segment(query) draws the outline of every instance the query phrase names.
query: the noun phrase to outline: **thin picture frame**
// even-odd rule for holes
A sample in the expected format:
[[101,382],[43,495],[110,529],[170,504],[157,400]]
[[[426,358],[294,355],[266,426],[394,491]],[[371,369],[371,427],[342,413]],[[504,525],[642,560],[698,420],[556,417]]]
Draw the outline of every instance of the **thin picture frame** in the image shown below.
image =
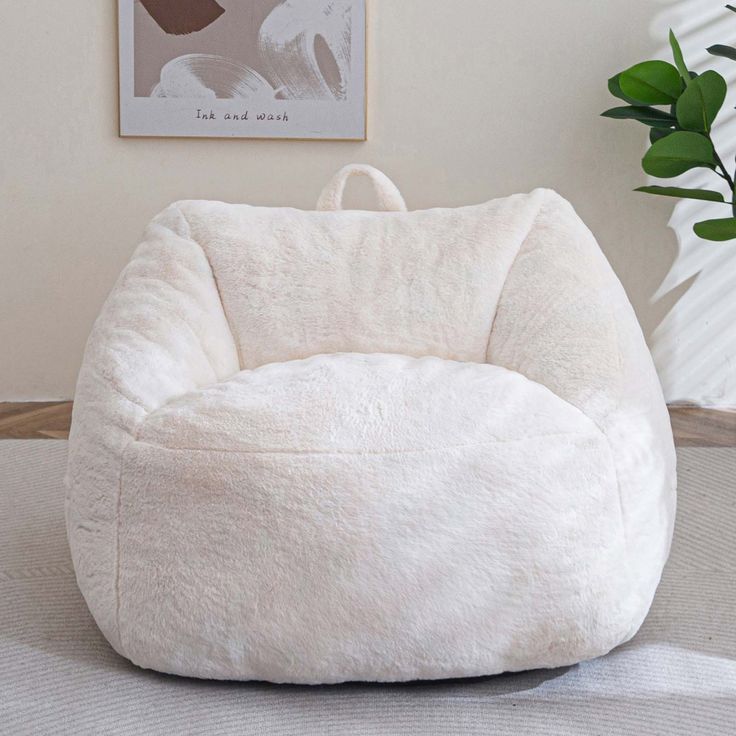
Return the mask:
[[[238,21],[249,20],[235,0],[223,1],[223,15],[199,32],[168,34],[146,8],[177,3],[118,0],[119,35],[119,132],[121,137],[175,137],[363,141],[367,140],[367,0],[259,0],[266,19],[260,26],[244,27],[244,47],[259,69],[219,52],[218,43],[232,51]],[[324,65],[316,63],[318,51],[329,62]],[[229,11],[233,11],[228,26],[223,23]],[[330,17],[330,23],[321,28],[324,16]],[[280,56],[282,47],[293,53]],[[201,0],[216,5],[216,0]],[[218,35],[218,20],[223,31]]]

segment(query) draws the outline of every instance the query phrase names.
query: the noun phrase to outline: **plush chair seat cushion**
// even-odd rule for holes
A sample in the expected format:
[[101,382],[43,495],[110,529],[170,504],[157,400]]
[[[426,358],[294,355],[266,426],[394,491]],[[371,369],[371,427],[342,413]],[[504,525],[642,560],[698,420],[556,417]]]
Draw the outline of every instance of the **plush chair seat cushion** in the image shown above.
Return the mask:
[[146,417],[137,434],[139,441],[172,449],[215,450],[239,452],[380,454],[384,453],[423,452],[499,442],[516,442],[549,435],[601,433],[580,410],[554,395],[549,389],[514,372],[495,365],[449,361],[431,357],[416,359],[398,355],[333,354],[273,364],[241,372],[229,380],[199,390],[172,401]]
[[[387,355],[342,354],[268,365],[177,399],[150,415],[126,452],[121,481],[122,641],[131,659],[151,668],[173,651],[175,671],[190,675],[285,681],[296,668],[307,683],[391,677],[400,660],[407,678],[475,676],[485,672],[490,658],[507,670],[553,665],[573,650],[587,657],[605,652],[627,633],[638,604],[623,557],[622,521],[615,468],[606,437],[583,413],[534,381],[497,366]],[[191,544],[201,547],[193,561]]]

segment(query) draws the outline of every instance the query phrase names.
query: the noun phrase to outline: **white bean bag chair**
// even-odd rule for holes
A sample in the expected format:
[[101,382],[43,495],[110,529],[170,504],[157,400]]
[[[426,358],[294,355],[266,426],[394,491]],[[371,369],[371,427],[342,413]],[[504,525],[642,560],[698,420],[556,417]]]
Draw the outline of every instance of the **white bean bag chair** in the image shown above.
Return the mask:
[[[647,614],[669,550],[675,506],[675,458],[667,411],[649,353],[626,295],[592,236],[567,202],[549,189],[469,207],[408,212],[391,181],[369,166],[341,171],[320,199],[318,212],[195,201],[178,202],[156,217],[97,320],[86,351],[75,402],[68,481],[68,531],[79,585],[101,630],[118,652],[144,668],[202,678],[318,683],[452,678],[567,665],[605,653],[633,636]],[[338,211],[347,176],[367,173],[375,182],[383,212]]]

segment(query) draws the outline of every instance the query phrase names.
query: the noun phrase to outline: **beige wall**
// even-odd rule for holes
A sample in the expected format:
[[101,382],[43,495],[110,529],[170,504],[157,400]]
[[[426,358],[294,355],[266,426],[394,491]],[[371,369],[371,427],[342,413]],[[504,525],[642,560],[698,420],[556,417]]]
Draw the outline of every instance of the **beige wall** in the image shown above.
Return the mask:
[[[411,208],[469,203],[540,186],[554,187],[571,200],[594,231],[626,287],[648,334],[660,322],[671,301],[652,307],[649,302],[676,255],[676,238],[666,227],[671,204],[630,192],[644,181],[636,165],[644,144],[643,129],[597,117],[611,103],[604,84],[611,73],[654,52],[650,23],[664,5],[648,0],[550,0],[531,3],[495,0],[369,0],[369,141],[365,143],[280,142],[213,140],[121,139],[117,137],[116,18],[113,0],[65,0],[61,2],[6,3],[0,28],[3,102],[0,137],[1,208],[0,239],[0,400],[71,398],[85,339],[105,296],[130,255],[146,222],[170,201],[182,198],[212,198],[261,204],[312,207],[323,183],[339,166],[355,160],[380,166],[400,185]],[[357,189],[352,204],[361,204],[364,191]]]

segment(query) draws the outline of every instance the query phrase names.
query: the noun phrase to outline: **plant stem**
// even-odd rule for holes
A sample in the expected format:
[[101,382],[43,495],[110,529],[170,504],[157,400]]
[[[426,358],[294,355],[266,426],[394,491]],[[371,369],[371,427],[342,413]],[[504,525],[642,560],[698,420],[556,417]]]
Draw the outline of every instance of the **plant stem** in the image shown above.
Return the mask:
[[[736,218],[736,184],[733,177],[729,173],[725,166],[720,156],[717,152],[714,145],[713,147],[715,160],[717,167],[721,169],[721,173],[715,172],[726,181],[729,186],[731,193],[732,212]],[[713,145],[713,142],[709,134],[708,138]]]
[[734,186],[734,181],[726,169],[724,163],[716,151],[715,154],[715,158],[717,166],[721,169],[722,175],[729,185],[729,186],[733,192]]

